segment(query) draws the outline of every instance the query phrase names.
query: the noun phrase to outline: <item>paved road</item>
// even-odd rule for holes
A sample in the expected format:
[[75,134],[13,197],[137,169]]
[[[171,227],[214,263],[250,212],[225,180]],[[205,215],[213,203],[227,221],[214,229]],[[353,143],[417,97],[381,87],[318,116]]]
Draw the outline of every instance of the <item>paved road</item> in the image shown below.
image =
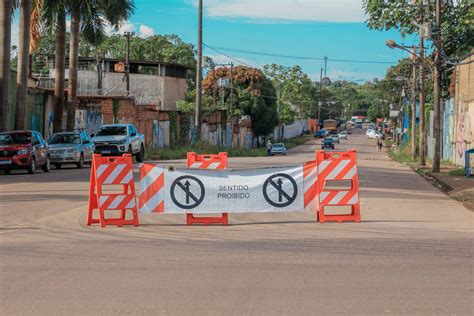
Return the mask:
[[[314,223],[314,214],[304,213],[231,215],[229,227],[188,227],[184,225],[184,216],[141,216],[141,227],[103,228],[85,226],[88,179],[88,170],[54,170],[49,174],[0,176],[0,265],[0,311],[3,315],[100,314],[173,314],[241,314],[262,315],[289,314],[313,315],[318,314],[473,314],[473,214],[455,201],[450,199],[408,169],[389,160],[384,153],[376,153],[375,142],[358,135],[351,135],[339,148],[357,148],[361,189],[362,223],[326,224]],[[270,164],[300,163],[312,158],[318,142],[312,141],[293,150],[286,157],[230,159],[230,166],[237,167],[264,166]],[[183,162],[170,162],[177,166]]]

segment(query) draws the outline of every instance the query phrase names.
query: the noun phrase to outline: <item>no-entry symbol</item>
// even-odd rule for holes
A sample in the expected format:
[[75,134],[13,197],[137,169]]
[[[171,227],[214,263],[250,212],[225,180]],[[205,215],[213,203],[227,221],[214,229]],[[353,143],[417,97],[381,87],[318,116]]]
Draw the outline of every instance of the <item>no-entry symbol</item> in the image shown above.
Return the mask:
[[285,207],[294,202],[297,196],[298,190],[296,181],[290,176],[286,174],[282,173],[278,173],[269,177],[264,183],[263,188],[263,194],[266,201],[271,205],[275,207]]
[[172,184],[170,190],[170,194],[171,198],[175,205],[181,208],[186,209],[193,209],[201,204],[205,196],[205,189],[203,183],[197,178],[193,176],[181,176],[176,179]]

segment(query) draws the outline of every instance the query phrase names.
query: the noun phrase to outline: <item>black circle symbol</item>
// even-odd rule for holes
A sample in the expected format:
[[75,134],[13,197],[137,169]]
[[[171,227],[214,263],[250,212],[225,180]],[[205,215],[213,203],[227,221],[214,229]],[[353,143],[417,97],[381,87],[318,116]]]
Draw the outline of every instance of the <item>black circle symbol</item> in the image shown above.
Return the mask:
[[[295,180],[290,176],[286,174],[282,173],[278,173],[269,177],[264,183],[263,188],[263,194],[266,201],[271,205],[275,207],[285,207],[291,204],[296,199],[298,191],[297,184]],[[271,188],[272,187],[277,190],[278,194],[278,198],[274,201],[268,196],[269,183]],[[293,188],[291,195],[282,188],[284,182],[283,179],[289,180]],[[277,179],[276,181],[273,179]]]
[[[179,207],[185,209],[192,209],[196,207],[201,204],[204,198],[205,194],[205,189],[203,183],[197,178],[193,176],[187,176],[182,176],[177,178],[172,184],[170,189],[170,193],[172,201]],[[185,195],[185,201],[186,202],[182,203],[178,201],[175,195],[175,191],[177,187],[183,191]],[[200,193],[198,197],[192,192],[191,193],[190,187],[194,185],[199,187]]]

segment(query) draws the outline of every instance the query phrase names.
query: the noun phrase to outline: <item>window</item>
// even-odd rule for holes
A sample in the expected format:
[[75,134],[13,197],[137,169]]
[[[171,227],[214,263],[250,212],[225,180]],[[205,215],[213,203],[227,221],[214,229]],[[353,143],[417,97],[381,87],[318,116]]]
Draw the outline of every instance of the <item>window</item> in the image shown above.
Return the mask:
[[31,143],[31,135],[26,133],[3,133],[5,134],[0,134],[0,144],[4,145],[17,144],[27,144]]
[[98,132],[96,136],[111,136],[115,135],[126,136],[127,134],[127,127],[125,126],[105,126],[107,127],[102,127]]
[[49,141],[49,144],[80,144],[81,140],[80,141],[80,136],[77,134],[54,134]]

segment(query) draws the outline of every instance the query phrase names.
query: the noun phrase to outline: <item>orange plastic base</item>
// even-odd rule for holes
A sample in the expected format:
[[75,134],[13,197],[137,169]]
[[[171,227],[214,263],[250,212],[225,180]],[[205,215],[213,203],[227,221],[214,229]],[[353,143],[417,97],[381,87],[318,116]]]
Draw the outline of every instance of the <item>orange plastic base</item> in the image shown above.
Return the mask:
[[194,214],[190,213],[188,213],[186,217],[187,223],[187,225],[200,224],[208,225],[215,224],[228,225],[228,213],[222,213],[222,217],[194,217]]
[[320,207],[322,208],[317,212],[317,219],[320,223],[331,222],[343,223],[344,222],[353,222],[360,223],[361,220],[360,211],[356,205],[351,205],[352,209],[352,210],[351,214],[343,214],[325,215],[324,212],[324,207]]

